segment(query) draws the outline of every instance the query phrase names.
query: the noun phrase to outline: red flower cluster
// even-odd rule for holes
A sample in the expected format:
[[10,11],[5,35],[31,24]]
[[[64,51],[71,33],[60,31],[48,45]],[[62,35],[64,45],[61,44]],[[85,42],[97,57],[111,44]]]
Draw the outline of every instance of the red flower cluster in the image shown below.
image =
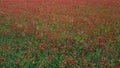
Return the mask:
[[74,65],[77,64],[77,61],[75,60],[71,57],[67,58],[66,59],[62,61],[62,67],[64,68],[65,65],[70,64]]

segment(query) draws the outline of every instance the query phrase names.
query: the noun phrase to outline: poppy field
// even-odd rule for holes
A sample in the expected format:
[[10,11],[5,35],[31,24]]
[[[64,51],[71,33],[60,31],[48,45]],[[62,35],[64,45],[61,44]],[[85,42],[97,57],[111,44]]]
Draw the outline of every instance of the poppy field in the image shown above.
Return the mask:
[[120,0],[0,0],[0,68],[120,68]]

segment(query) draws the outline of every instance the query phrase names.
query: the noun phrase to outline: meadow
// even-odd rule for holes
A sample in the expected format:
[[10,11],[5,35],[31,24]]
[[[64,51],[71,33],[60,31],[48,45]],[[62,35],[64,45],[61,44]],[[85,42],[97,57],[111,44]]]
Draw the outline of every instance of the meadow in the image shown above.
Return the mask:
[[120,68],[120,0],[0,0],[0,68]]

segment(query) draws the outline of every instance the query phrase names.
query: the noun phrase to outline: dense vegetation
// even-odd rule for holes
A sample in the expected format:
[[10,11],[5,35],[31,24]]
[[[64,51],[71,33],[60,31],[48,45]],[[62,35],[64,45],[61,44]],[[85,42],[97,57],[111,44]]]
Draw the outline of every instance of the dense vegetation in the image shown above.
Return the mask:
[[0,68],[120,68],[120,1],[118,0],[0,0]]

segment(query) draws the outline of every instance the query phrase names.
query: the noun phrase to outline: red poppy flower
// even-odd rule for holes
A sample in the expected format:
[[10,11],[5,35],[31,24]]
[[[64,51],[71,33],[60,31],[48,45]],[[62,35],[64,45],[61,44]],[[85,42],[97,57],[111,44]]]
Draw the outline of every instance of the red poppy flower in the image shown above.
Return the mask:
[[75,40],[73,36],[68,38],[70,39],[69,40],[70,42],[74,42],[74,40]]
[[98,44],[102,47],[106,46],[105,45],[105,42],[104,37],[98,37]]
[[42,50],[43,51],[44,50],[44,46],[40,45],[39,47],[38,45],[38,49]]
[[20,61],[16,61],[16,64],[19,65],[20,65]]
[[4,62],[6,61],[2,58],[0,58],[0,62]]
[[120,68],[120,66],[114,65],[114,68]]
[[35,28],[35,24],[31,22],[29,25],[31,28]]

